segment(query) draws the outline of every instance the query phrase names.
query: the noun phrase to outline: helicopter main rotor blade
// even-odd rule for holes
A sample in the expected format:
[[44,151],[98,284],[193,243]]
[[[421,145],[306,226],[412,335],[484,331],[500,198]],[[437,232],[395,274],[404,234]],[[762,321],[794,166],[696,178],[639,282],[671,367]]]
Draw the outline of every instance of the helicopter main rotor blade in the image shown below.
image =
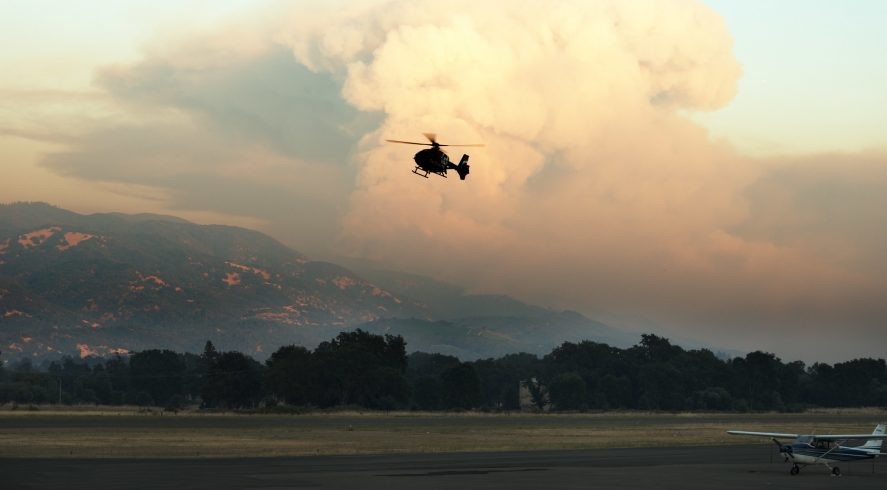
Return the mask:
[[432,144],[428,143],[415,142],[396,140],[387,139],[384,141],[396,143],[409,144],[427,146],[433,146]]
[[441,144],[437,143],[436,138],[436,134],[432,133],[423,133],[424,136],[429,139],[430,143],[426,143],[407,141],[400,140],[386,139],[385,141],[389,142],[407,144],[438,147],[454,146],[463,147],[482,147],[486,145],[482,144]]

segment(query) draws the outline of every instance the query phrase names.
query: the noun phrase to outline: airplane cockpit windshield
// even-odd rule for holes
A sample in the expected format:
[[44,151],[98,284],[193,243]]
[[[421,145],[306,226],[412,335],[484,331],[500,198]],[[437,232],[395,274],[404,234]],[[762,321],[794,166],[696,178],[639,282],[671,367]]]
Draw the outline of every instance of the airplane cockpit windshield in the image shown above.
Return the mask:
[[811,444],[813,440],[813,436],[801,436],[799,437],[798,437],[796,442],[800,443]]

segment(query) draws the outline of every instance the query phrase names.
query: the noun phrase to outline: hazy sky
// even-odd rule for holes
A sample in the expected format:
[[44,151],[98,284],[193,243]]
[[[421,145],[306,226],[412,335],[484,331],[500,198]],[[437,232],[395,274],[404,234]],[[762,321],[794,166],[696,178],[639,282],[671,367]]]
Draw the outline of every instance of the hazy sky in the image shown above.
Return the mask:
[[[740,349],[767,348],[788,359],[838,359],[884,355],[887,277],[887,135],[887,64],[881,62],[887,43],[881,24],[887,9],[882,1],[740,0],[534,1],[208,1],[50,1],[0,2],[0,142],[0,201],[40,200],[78,211],[166,212],[197,221],[235,224],[260,229],[314,257],[362,257],[467,286],[475,291],[507,293],[544,306],[575,309],[617,326],[697,339]],[[485,142],[487,147],[472,151],[469,180],[420,179],[409,172],[414,147],[384,144],[384,138],[419,139],[424,131],[436,131],[443,142]]]

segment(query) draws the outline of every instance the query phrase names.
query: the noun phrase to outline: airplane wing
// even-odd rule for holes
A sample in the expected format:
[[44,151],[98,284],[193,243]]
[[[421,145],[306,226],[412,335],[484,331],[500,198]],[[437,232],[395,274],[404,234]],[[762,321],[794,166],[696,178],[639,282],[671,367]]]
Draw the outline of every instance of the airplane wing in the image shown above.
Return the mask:
[[733,435],[738,435],[755,436],[775,438],[787,438],[796,439],[801,435],[797,434],[782,433],[760,432],[743,431],[735,430],[728,430],[727,433]]
[[817,440],[828,440],[832,441],[839,440],[887,440],[887,435],[859,434],[839,434],[835,435],[811,435],[811,437]]

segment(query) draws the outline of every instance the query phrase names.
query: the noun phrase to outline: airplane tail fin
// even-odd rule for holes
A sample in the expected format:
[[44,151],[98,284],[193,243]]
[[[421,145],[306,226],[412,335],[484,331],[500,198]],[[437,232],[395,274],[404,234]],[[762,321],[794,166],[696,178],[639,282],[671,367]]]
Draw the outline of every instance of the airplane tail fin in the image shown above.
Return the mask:
[[[880,450],[882,446],[883,440],[881,439],[873,439],[867,441],[862,447],[866,449],[876,449]],[[872,435],[884,435],[887,427],[884,423],[879,423],[876,427],[872,433]]]

